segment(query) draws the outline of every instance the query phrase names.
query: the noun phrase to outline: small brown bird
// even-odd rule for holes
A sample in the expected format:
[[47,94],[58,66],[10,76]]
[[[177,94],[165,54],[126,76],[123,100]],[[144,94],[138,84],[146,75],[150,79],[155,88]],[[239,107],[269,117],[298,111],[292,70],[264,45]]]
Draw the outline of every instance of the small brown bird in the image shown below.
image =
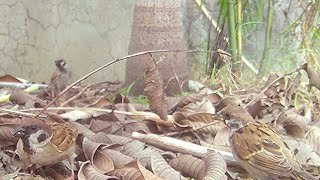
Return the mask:
[[238,120],[234,119],[225,120],[225,122],[228,125],[232,132],[230,138],[230,142],[234,157],[242,167],[246,169],[252,178],[261,180],[280,179],[292,179],[315,180],[317,179],[304,170],[291,153],[286,144],[284,143],[279,135],[267,125],[257,122],[253,122],[245,124]]
[[74,160],[73,155],[75,151],[75,143],[78,133],[77,129],[73,128],[70,124],[64,123],[48,122],[50,123],[40,123],[18,127],[14,135],[20,138],[17,144],[16,152],[23,163],[28,167],[31,165],[36,165],[36,168],[57,163],[65,159],[68,159],[71,165],[71,169],[72,173],[71,177],[74,177],[73,166],[73,162]]
[[54,61],[57,68],[55,72],[53,74],[50,81],[51,85],[51,95],[52,97],[56,97],[60,92],[66,88],[71,77],[70,73],[68,71],[66,65],[66,61],[63,59],[62,59]]

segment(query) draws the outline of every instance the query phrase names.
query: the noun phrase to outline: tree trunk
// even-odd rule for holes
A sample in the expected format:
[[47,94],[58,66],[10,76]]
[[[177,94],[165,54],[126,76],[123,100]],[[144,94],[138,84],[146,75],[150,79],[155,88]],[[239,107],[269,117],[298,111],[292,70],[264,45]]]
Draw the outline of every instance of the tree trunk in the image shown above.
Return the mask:
[[[129,46],[129,54],[131,54],[143,51],[164,49],[169,50],[186,49],[182,19],[182,0],[136,0],[133,21],[130,45]],[[178,81],[175,77],[174,72],[176,73],[180,83],[181,83],[187,79],[189,71],[188,62],[186,57],[186,53],[160,53],[152,55],[155,61],[161,61],[158,66],[164,82],[164,85],[167,86],[166,92],[170,94],[180,93]],[[126,67],[126,84],[130,84],[135,81],[136,81],[135,85],[133,86],[131,94],[142,94],[144,86],[143,80],[146,71],[147,63],[150,59],[150,55],[146,55],[128,59]]]

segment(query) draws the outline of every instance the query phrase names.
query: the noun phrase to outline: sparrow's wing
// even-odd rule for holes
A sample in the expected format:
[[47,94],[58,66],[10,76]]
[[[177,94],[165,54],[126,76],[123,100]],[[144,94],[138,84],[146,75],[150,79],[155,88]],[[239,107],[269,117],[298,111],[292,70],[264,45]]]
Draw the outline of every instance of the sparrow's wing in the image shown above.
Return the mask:
[[[281,175],[291,174],[294,170],[291,166],[288,160],[284,151],[287,151],[287,149],[284,150],[284,145],[279,136],[275,134],[273,130],[267,126],[264,126],[260,124],[252,123],[234,133],[231,139],[233,146],[233,150],[238,156],[240,158],[256,168],[264,171],[269,172],[272,174]],[[279,140],[281,144],[279,144]]]
[[53,74],[50,80],[50,83],[54,82],[62,73],[57,69],[56,69]]
[[51,141],[54,146],[56,146],[57,150],[61,152],[65,151],[71,146],[74,144],[77,137],[78,133],[77,129],[73,128],[70,124],[64,123],[53,123],[52,122],[51,127],[53,131],[53,136]]

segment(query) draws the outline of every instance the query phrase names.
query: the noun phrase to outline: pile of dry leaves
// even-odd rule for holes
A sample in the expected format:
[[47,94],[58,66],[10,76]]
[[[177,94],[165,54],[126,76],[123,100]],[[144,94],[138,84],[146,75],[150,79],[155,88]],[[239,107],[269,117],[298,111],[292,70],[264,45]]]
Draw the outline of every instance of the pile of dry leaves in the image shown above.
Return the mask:
[[[290,76],[284,76],[280,77],[274,74],[270,75],[263,89],[252,89],[233,92],[222,96],[217,94],[208,94],[206,89],[182,98],[165,96],[162,81],[155,63],[151,60],[146,75],[144,92],[149,101],[149,105],[141,105],[130,103],[129,99],[120,93],[122,83],[112,83],[108,82],[92,84],[85,87],[68,87],[68,91],[63,91],[67,86],[70,76],[65,66],[66,62],[62,60],[56,61],[57,70],[52,79],[50,86],[44,90],[28,93],[20,89],[0,88],[0,92],[11,92],[10,100],[0,102],[0,179],[65,179],[70,177],[74,170],[74,178],[82,180],[88,179],[187,179],[191,177],[195,179],[225,179],[250,178],[250,173],[246,172],[232,154],[229,141],[230,131],[224,122],[226,111],[229,118],[256,121],[267,124],[276,132],[288,146],[298,162],[311,174],[319,179],[320,163],[319,92],[320,83],[316,84],[320,79],[316,71],[305,65]],[[39,158],[31,162],[48,163],[44,166],[34,168],[16,154],[17,142],[21,136],[36,131],[41,128],[48,131],[53,150],[48,150]],[[19,149],[29,154],[29,158],[40,152],[41,145]],[[308,88],[301,85],[301,75],[308,75],[310,84]],[[71,147],[72,151],[62,158],[57,160],[57,152],[64,153]],[[44,142],[38,135],[35,141]],[[7,82],[12,82],[12,78],[5,78]],[[56,159],[58,163],[53,164]]]

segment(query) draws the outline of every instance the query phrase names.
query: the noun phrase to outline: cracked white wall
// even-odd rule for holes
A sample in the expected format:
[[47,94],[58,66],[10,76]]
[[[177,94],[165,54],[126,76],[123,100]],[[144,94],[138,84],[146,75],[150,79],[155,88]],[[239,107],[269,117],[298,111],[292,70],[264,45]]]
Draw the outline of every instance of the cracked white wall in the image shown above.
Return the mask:
[[[134,2],[130,0],[66,0],[0,0],[0,75],[8,74],[36,82],[48,82],[54,70],[54,59],[63,58],[67,60],[68,66],[72,73],[72,77],[73,81],[111,60],[127,55],[128,51],[128,46],[130,41]],[[123,61],[105,69],[91,77],[94,81],[117,80],[124,80],[125,76],[125,62]]]

